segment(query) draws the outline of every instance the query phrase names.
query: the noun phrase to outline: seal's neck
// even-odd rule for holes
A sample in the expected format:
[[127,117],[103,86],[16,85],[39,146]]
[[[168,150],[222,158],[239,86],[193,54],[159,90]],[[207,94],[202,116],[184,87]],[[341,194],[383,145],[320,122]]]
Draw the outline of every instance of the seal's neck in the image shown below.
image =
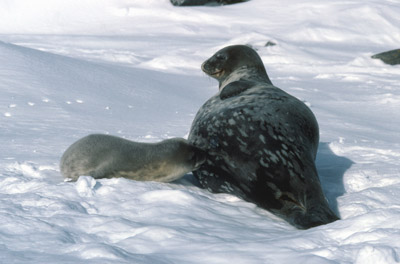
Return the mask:
[[255,68],[249,68],[245,66],[244,66],[237,69],[231,73],[228,77],[223,80],[222,79],[219,83],[219,89],[220,91],[228,84],[235,81],[244,80],[260,82],[265,82],[272,85],[272,83],[269,78],[265,71]]

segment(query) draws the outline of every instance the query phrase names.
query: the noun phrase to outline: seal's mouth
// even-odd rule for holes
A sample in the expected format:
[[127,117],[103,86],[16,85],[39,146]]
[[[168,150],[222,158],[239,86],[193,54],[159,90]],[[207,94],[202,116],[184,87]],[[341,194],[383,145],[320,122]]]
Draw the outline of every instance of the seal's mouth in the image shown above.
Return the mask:
[[220,77],[224,74],[224,70],[220,70],[213,73],[208,74],[213,77],[219,78]]
[[217,78],[221,77],[224,73],[224,71],[223,69],[219,70],[215,70],[213,73],[212,71],[214,67],[210,67],[210,66],[207,60],[201,65],[201,69],[208,75],[212,77]]

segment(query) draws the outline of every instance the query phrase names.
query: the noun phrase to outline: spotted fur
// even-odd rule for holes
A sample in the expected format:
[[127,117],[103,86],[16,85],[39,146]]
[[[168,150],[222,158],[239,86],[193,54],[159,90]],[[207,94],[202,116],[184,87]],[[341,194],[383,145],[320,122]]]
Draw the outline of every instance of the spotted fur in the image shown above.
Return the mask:
[[317,121],[310,109],[301,101],[280,89],[273,86],[257,53],[247,46],[239,45],[224,48],[203,63],[202,70],[219,81],[219,93],[208,100],[199,110],[193,122],[189,137],[190,143],[207,151],[207,161],[194,173],[203,187],[213,192],[222,192],[234,194],[274,213],[298,228],[304,229],[334,221],[339,219],[330,209],[322,191],[314,162],[319,142],[319,131]]

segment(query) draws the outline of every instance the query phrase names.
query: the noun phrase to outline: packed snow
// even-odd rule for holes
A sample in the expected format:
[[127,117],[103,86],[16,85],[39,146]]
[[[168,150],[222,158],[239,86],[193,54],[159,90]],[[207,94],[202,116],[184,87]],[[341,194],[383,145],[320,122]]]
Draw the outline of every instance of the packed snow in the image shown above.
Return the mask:
[[[168,0],[70,0],[1,0],[0,9],[0,263],[312,263],[400,263],[400,66],[390,66],[369,57],[374,54],[400,47],[400,2],[396,0],[304,1],[289,0],[281,1],[252,0],[239,4],[215,7],[173,7]],[[63,151],[76,140],[91,133],[105,133],[143,142],[153,142],[172,137],[187,137],[194,116],[201,105],[217,91],[217,83],[200,71],[200,64],[217,50],[230,44],[249,44],[258,51],[274,84],[306,102],[318,118],[321,134],[317,165],[323,187],[332,209],[340,215],[340,221],[307,230],[298,230],[264,210],[229,194],[213,194],[200,188],[191,173],[174,183],[140,182],[124,179],[95,179],[85,176],[74,183],[63,181],[57,166]],[[268,41],[277,44],[265,46]]]

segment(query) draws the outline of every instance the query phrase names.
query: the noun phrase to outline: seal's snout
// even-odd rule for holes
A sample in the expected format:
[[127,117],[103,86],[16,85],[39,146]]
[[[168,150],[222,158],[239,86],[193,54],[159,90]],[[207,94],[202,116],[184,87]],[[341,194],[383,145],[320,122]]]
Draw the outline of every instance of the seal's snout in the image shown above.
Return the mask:
[[201,67],[202,71],[206,73],[208,75],[212,77],[217,79],[221,77],[224,74],[224,70],[214,66],[213,67],[213,63],[208,60],[201,65]]
[[195,153],[194,160],[194,169],[192,170],[197,170],[206,160],[206,152],[196,147],[195,151],[193,152]]
[[206,61],[202,63],[201,67],[202,71],[209,75],[210,73],[209,64],[207,59]]
[[202,63],[201,66],[202,71],[205,72],[205,67],[206,61]]

